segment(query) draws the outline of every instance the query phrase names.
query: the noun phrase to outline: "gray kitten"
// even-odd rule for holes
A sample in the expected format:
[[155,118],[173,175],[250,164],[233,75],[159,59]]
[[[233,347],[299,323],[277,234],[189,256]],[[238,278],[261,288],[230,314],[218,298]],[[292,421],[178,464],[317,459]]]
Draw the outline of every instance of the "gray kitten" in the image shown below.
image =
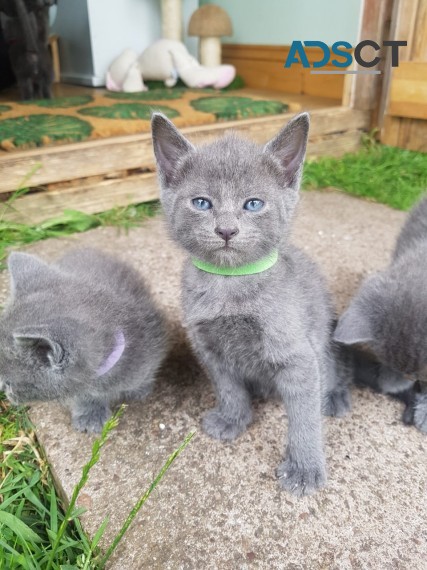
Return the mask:
[[384,270],[366,280],[341,318],[334,336],[337,341],[346,345],[363,344],[370,350],[371,356],[361,351],[356,351],[356,383],[368,385],[378,391],[393,395],[406,403],[403,419],[407,424],[413,424],[422,431],[427,433],[427,198],[423,199],[411,212],[399,235],[390,265]]
[[[153,141],[161,188],[161,198],[172,237],[191,255],[185,265],[182,284],[184,320],[193,349],[210,377],[216,392],[217,406],[205,415],[202,426],[208,435],[221,440],[232,440],[245,430],[252,420],[251,397],[279,396],[285,403],[289,419],[289,435],[286,457],[277,470],[282,487],[298,495],[309,494],[326,483],[326,473],[322,439],[321,409],[332,415],[343,415],[349,408],[348,388],[338,381],[330,344],[333,310],[324,280],[315,264],[302,252],[289,243],[288,236],[299,194],[299,188],[309,127],[309,115],[302,114],[295,118],[271,141],[263,147],[230,135],[197,149],[185,139],[168,119],[160,114],[154,114],[152,122]],[[227,276],[207,272],[208,263],[223,271],[253,263],[259,264],[259,259],[272,267],[255,274]]]
[[150,391],[157,371],[166,351],[165,333],[162,319],[138,273],[130,267],[106,254],[92,249],[77,249],[67,253],[55,264],[47,264],[31,254],[11,253],[8,262],[11,279],[11,296],[0,318],[0,386],[12,402],[18,404],[34,401],[58,400],[70,408],[74,427],[80,431],[99,432],[110,415],[110,404],[117,401],[143,399]]

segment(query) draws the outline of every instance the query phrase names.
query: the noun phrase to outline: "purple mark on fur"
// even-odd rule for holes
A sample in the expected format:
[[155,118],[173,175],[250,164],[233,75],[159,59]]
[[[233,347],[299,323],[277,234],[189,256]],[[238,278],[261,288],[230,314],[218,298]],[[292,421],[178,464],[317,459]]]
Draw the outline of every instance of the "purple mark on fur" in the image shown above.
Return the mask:
[[112,351],[107,358],[103,364],[98,368],[97,373],[98,377],[103,375],[110,371],[120,359],[124,351],[126,343],[124,335],[122,331],[117,331],[115,335],[115,343]]

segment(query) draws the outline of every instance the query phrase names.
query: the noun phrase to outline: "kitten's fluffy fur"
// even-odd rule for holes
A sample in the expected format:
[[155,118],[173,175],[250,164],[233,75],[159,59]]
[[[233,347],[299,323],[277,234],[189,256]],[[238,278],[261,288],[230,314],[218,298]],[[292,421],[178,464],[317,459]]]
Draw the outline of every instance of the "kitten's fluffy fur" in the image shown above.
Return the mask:
[[[276,248],[280,251],[278,263],[263,273],[237,277],[221,276],[200,271],[188,259],[183,274],[183,303],[185,324],[194,350],[207,372],[216,390],[217,407],[205,415],[202,426],[208,435],[221,440],[231,440],[238,436],[252,420],[251,396],[280,396],[286,404],[289,420],[287,455],[277,471],[282,487],[298,495],[307,494],[324,485],[326,479],[325,460],[323,451],[321,410],[334,415],[343,415],[349,407],[348,387],[338,382],[330,347],[332,312],[331,303],[324,280],[315,264],[302,252],[289,243],[288,235],[298,197],[309,126],[308,114],[302,114],[289,123],[265,148],[230,135],[197,149],[182,136],[168,119],[160,114],[154,114],[152,124],[153,140],[161,187],[161,198],[171,235],[190,255],[222,267],[237,266],[259,260]],[[244,211],[244,202],[253,197],[266,202],[260,212]],[[210,199],[214,207],[206,211],[197,211],[191,200],[199,197]],[[219,227],[239,230],[227,244],[214,230]]]
[[[335,333],[336,340],[347,345],[362,344],[367,345],[375,358],[366,356],[363,352],[356,351],[356,382],[370,386],[379,391],[393,395],[403,400],[407,405],[403,418],[406,423],[414,424],[422,431],[427,433],[427,198],[424,198],[410,214],[398,238],[390,265],[384,270],[366,280],[341,318]],[[409,375],[420,382],[413,383],[404,376]]]
[[53,70],[51,57],[48,45],[49,29],[49,8],[56,3],[56,0],[0,0],[0,10],[1,22],[6,42],[9,46],[9,54],[11,65],[15,74],[22,99],[52,98],[51,91],[53,79]]
[[[31,255],[13,252],[9,258],[9,269],[11,277],[11,296],[0,319],[0,385],[13,403],[57,400],[71,408],[73,426],[80,431],[99,432],[110,415],[110,402],[140,399],[150,392],[155,376],[166,350],[165,334],[162,319],[138,273],[130,267],[108,255],[92,249],[77,249],[69,252],[56,263],[50,265]],[[105,374],[99,375],[99,369],[114,349],[118,332],[123,333],[125,341],[124,352],[116,364]]]

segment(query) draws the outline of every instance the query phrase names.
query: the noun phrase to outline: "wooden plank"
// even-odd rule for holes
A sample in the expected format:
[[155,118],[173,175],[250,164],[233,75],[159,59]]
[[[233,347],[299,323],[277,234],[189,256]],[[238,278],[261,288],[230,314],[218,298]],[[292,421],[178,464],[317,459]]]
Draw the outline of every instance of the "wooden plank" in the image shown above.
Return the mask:
[[[319,76],[310,74],[310,70],[297,63],[286,69],[284,65],[290,50],[290,46],[227,44],[223,46],[222,58],[224,62],[235,66],[239,75],[243,78],[248,87],[257,88],[267,88],[289,93],[305,94],[338,99],[342,98],[344,82],[344,76],[336,75]],[[305,53],[310,64],[323,59],[323,51],[319,48],[305,48]],[[324,70],[330,70],[336,69],[331,65],[326,65]]]
[[303,93],[303,70],[302,66],[294,66],[286,70],[283,68],[283,64],[275,61],[256,59],[252,60],[233,57],[223,57],[224,63],[233,65],[236,69],[238,74],[244,81],[247,87],[252,88],[269,89],[282,92],[299,94]]
[[53,71],[54,79],[54,83],[60,83],[60,63],[58,43],[59,36],[57,34],[53,34],[49,36],[48,42],[51,52]]
[[98,213],[110,209],[153,200],[159,197],[156,173],[147,173],[116,180],[104,180],[96,184],[80,185],[47,192],[39,192],[21,197],[13,202],[13,207],[0,206],[0,216],[2,220],[31,224],[37,223],[61,215],[64,209],[75,209],[89,214]]
[[[235,57],[241,59],[245,59],[266,61],[266,60],[280,63],[284,65],[291,48],[291,45],[272,45],[238,44],[222,44],[222,57]],[[304,51],[310,64],[311,63],[323,59],[323,50],[316,47],[304,47]]]
[[[94,183],[86,184],[76,180],[74,186],[59,187],[47,192],[40,192],[24,196],[14,201],[13,207],[0,207],[0,216],[2,220],[34,224],[61,215],[65,209],[74,209],[92,214],[101,212],[112,208],[149,201],[158,198],[158,187],[156,173],[146,173],[125,178],[104,180]],[[355,152],[360,146],[361,130],[353,129],[342,133],[334,133],[326,135],[319,135],[310,139],[307,153],[308,157],[329,156],[340,156],[348,152]]]
[[411,60],[417,61],[427,61],[427,0],[418,0],[418,6],[412,45],[411,56]]
[[[290,50],[291,46],[289,45],[240,44],[222,44],[222,57],[235,57],[241,59],[259,60],[266,61],[266,60],[280,63],[284,65]],[[305,47],[304,50],[307,56],[309,63],[313,63],[315,61],[320,61],[323,57],[323,52],[320,48],[310,47]]]
[[[31,172],[36,169],[30,180],[25,183],[33,187],[51,183],[107,174],[113,171],[155,167],[150,133],[138,134],[93,141],[76,143],[18,152],[4,153],[0,158],[0,173],[1,185],[0,192],[10,192],[19,188],[24,178]],[[181,130],[192,140],[202,143],[222,135],[232,129],[240,134],[261,143],[272,137],[295,114],[285,114],[246,120],[215,123],[204,127],[192,127]],[[325,108],[311,111],[311,137],[348,130],[368,128],[369,117],[366,113],[340,107]]]
[[400,66],[392,71],[385,107],[388,112],[384,117],[381,133],[381,141],[386,144],[423,152],[427,152],[427,98],[426,94],[427,74],[426,70],[427,48],[427,0],[398,0],[394,26],[394,39],[405,39],[408,43],[407,47],[400,49]]
[[[362,4],[362,13],[361,26],[359,32],[359,41],[367,39],[374,40],[382,47],[383,40],[387,38],[389,29],[393,4],[393,0],[364,0]],[[351,99],[351,106],[356,109],[367,110],[374,111],[379,103],[383,77],[383,73],[376,75],[355,75],[353,81]],[[365,47],[363,51],[363,55],[367,60],[372,58],[376,55],[384,56],[385,52],[383,49],[379,54],[369,47]],[[377,68],[381,71],[384,72],[384,59]],[[363,70],[366,69],[356,65],[356,70]]]
[[[314,96],[342,99],[344,90],[345,75],[321,75],[311,74],[310,70],[304,69],[303,72],[303,80],[302,93]],[[323,70],[337,70],[332,66],[325,66]]]
[[400,119],[387,114],[385,114],[383,122],[383,127],[381,133],[381,143],[391,146],[398,146],[399,134],[400,123]]
[[[381,132],[385,114],[388,104],[392,68],[391,63],[392,63],[391,58],[392,53],[389,48],[386,52],[383,68],[383,77],[381,87],[378,93],[378,101],[374,108],[372,119],[372,126],[376,128]],[[394,39],[396,36],[398,25],[398,17],[401,6],[400,4],[400,0],[395,0],[391,9],[388,35],[388,39]],[[402,54],[399,50],[399,57],[401,60]]]
[[316,158],[322,156],[326,156],[339,157],[345,154],[357,151],[360,147],[362,132],[361,130],[350,130],[342,133],[335,133],[323,136],[317,137],[309,141],[307,151],[307,156],[310,158]]
[[408,139],[406,142],[405,148],[416,151],[421,152],[427,153],[427,120],[407,119],[402,119],[403,121],[407,121],[410,123]]
[[427,152],[427,121],[419,119],[412,119],[400,117],[394,117],[390,115],[386,115],[384,119],[384,127],[381,134],[381,142],[386,145],[395,146],[421,152]]
[[412,118],[427,119],[427,62],[414,62],[402,62],[399,67],[394,70],[392,77],[389,108],[388,111],[390,115]]

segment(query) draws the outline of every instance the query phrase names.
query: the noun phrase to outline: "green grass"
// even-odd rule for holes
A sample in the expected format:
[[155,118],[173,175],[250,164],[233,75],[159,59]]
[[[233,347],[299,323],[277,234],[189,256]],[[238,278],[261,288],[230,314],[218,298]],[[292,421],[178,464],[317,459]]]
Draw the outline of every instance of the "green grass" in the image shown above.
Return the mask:
[[88,480],[92,467],[99,461],[101,450],[117,424],[124,407],[120,409],[106,424],[100,437],[94,441],[90,458],[83,468],[81,477],[74,489],[68,505],[64,505],[56,493],[48,465],[37,443],[33,429],[23,408],[13,408],[4,400],[4,395],[0,394],[0,570],[102,570],[134,519],[171,465],[192,439],[194,433],[190,433],[178,449],[171,454],[149,487],[137,502],[114,539],[103,553],[98,546],[109,521],[104,521],[91,539],[86,536],[78,518],[85,510],[76,507],[77,497]]
[[[102,447],[117,423],[118,416],[111,419],[100,438],[95,440],[91,456],[83,469],[81,479],[75,488],[68,506],[57,495],[47,462],[39,445],[25,409],[10,406],[0,391],[0,570],[101,570],[105,565],[141,508],[162,479],[169,467],[190,441],[194,434],[189,434],[182,444],[168,459],[149,487],[137,502],[125,520],[121,529],[103,553],[99,549],[98,544],[109,522],[105,520],[91,540],[86,536],[79,521],[82,510],[75,506],[78,495],[88,479],[91,469],[98,462]],[[114,209],[97,215],[90,215],[67,209],[63,215],[39,224],[15,223],[4,221],[4,212],[14,208],[14,201],[28,191],[23,186],[0,209],[0,269],[4,268],[5,259],[10,249],[51,237],[61,237],[89,230],[101,226],[115,226],[125,231],[140,224],[158,211],[158,203],[154,202]]]
[[[64,511],[61,500],[57,497],[47,463],[37,444],[33,429],[23,408],[11,408],[1,394],[0,402],[0,568],[6,570],[18,568],[29,569],[45,568],[47,563],[46,554],[49,550],[49,546],[59,527],[64,521]],[[76,568],[83,568],[89,550],[87,546],[88,541],[81,529],[79,522],[70,523],[60,545],[61,549],[56,558],[56,567],[66,565]],[[87,568],[96,568],[92,565]]]
[[345,155],[341,158],[329,158],[325,157],[314,161],[308,161],[305,167],[303,185],[304,189],[311,189],[329,187],[335,187],[351,194],[382,203],[401,210],[409,210],[427,190],[427,154],[415,152],[377,144],[367,137],[363,148],[357,153]]
[[[115,226],[125,230],[138,225],[148,217],[154,216],[158,209],[158,202],[152,202],[113,209],[99,214],[92,215],[73,210],[65,210],[63,215],[38,224],[27,224],[4,221],[4,212],[13,208],[16,194],[0,208],[0,269],[4,269],[4,262],[10,248],[18,247],[41,240],[54,237],[63,237],[71,234],[83,232],[101,226]],[[17,191],[22,196],[23,190]]]

